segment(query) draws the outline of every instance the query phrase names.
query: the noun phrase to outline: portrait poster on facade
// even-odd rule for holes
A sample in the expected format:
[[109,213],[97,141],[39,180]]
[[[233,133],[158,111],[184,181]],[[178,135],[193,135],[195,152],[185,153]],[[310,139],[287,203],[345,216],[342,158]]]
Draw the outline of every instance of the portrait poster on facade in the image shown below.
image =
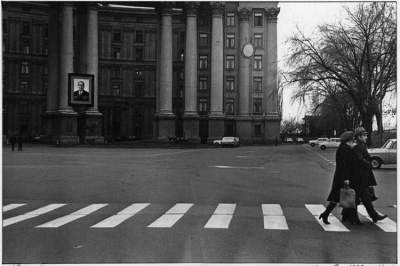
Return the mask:
[[94,75],[83,74],[73,73],[69,73],[69,105],[78,105],[93,106],[94,94]]

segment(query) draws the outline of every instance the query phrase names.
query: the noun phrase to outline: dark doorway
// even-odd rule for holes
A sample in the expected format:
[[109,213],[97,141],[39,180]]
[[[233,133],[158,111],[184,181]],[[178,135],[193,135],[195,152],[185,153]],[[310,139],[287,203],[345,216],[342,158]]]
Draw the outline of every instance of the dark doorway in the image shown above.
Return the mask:
[[207,143],[208,135],[208,120],[202,119],[200,119],[199,122],[199,134],[201,141],[202,144],[206,144]]
[[78,124],[77,128],[78,130],[79,142],[80,144],[84,144],[85,142],[86,131],[85,128],[85,117],[83,116],[79,116],[78,119]]
[[235,127],[235,121],[233,120],[228,120],[226,121],[225,122],[225,136],[236,136]]

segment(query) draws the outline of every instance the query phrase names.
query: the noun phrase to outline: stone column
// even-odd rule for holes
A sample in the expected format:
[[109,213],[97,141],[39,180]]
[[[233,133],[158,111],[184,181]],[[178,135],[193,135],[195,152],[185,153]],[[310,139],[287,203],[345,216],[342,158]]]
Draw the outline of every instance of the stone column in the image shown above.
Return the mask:
[[69,83],[69,73],[74,73],[73,62],[73,5],[65,2],[61,4],[60,16],[59,39],[59,82],[58,105],[58,124],[57,126],[58,132],[55,142],[61,144],[75,144],[79,142],[77,134],[77,114],[68,103]]
[[[246,143],[251,142],[252,138],[251,129],[251,125],[249,92],[250,82],[250,59],[245,57],[241,52],[239,58],[239,114],[236,118],[236,132],[242,143]],[[239,48],[242,49],[243,46],[250,41],[249,20],[250,12],[247,8],[243,8],[239,10],[239,26],[240,44]]]
[[85,58],[84,60],[86,68],[84,73],[94,75],[93,84],[93,105],[87,109],[83,115],[85,119],[85,125],[86,129],[84,130],[85,134],[84,138],[85,142],[94,143],[103,143],[105,137],[101,136],[102,122],[102,114],[98,110],[98,93],[99,89],[98,84],[98,12],[96,4],[87,4],[86,14],[84,16],[85,25],[81,25],[82,28],[86,28],[86,36],[85,40],[86,46],[82,54]]
[[223,59],[223,24],[224,4],[221,2],[214,2],[211,4],[212,12],[212,23],[211,46],[211,99],[209,121],[209,141],[220,138],[224,136],[224,125],[223,102],[223,66],[224,68]]
[[265,126],[265,135],[264,133],[265,142],[269,143],[273,143],[275,141],[275,137],[279,139],[279,127],[281,118],[278,112],[278,105],[277,66],[277,17],[279,13],[279,8],[269,8],[266,12],[267,41],[266,60],[266,88],[264,96],[264,103],[266,107]]
[[173,72],[172,49],[172,8],[167,4],[161,8],[161,42],[160,65],[160,95],[158,123],[158,139],[164,141],[171,137],[175,136],[175,116],[172,111],[172,84]]
[[48,142],[52,142],[53,138],[58,134],[57,125],[58,94],[59,85],[58,83],[59,77],[59,36],[59,20],[58,22],[59,15],[58,4],[54,4],[49,4],[49,16],[48,39],[48,85],[46,95],[46,111],[43,115],[46,130],[45,134]]
[[199,124],[197,108],[197,60],[198,56],[197,51],[197,11],[199,4],[194,2],[186,5],[186,35],[185,58],[185,105],[183,126],[184,128],[184,134],[185,138],[192,142],[200,142],[199,133]]

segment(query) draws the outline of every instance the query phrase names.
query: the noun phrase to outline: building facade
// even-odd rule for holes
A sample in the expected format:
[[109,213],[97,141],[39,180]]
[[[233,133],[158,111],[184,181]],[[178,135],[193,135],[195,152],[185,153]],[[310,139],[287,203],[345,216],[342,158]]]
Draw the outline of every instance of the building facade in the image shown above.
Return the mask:
[[[53,142],[69,143],[102,142],[109,139],[154,139],[165,141],[172,137],[183,137],[194,142],[205,142],[225,136],[238,136],[243,143],[273,143],[278,136],[281,117],[278,105],[277,70],[277,2],[137,2],[120,5],[105,2],[67,3],[4,2],[3,7],[3,134],[22,134],[26,136],[43,136]],[[89,107],[68,105],[68,73],[90,74],[94,76],[94,104]],[[243,47],[249,43],[254,51],[244,55]]]

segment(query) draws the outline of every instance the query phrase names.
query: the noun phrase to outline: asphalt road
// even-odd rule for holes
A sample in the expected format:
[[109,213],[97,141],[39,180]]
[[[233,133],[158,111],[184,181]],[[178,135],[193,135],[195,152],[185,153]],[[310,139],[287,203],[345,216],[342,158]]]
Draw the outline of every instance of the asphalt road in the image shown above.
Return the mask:
[[[387,166],[375,171],[378,184],[376,191],[379,198],[375,203],[377,210],[388,215],[389,219],[374,224],[364,216],[360,216],[365,225],[359,226],[338,223],[337,232],[334,225],[328,228],[322,226],[313,215],[308,206],[326,204],[334,169],[334,150],[321,151],[306,145],[284,145],[280,146],[244,146],[237,148],[182,149],[164,148],[88,148],[84,147],[62,148],[46,146],[28,146],[21,152],[11,152],[6,146],[3,153],[3,263],[70,263],[199,262],[330,263],[397,263],[397,233],[392,231],[397,229],[396,180],[396,166]],[[336,208],[332,214],[340,220],[340,209]]]

